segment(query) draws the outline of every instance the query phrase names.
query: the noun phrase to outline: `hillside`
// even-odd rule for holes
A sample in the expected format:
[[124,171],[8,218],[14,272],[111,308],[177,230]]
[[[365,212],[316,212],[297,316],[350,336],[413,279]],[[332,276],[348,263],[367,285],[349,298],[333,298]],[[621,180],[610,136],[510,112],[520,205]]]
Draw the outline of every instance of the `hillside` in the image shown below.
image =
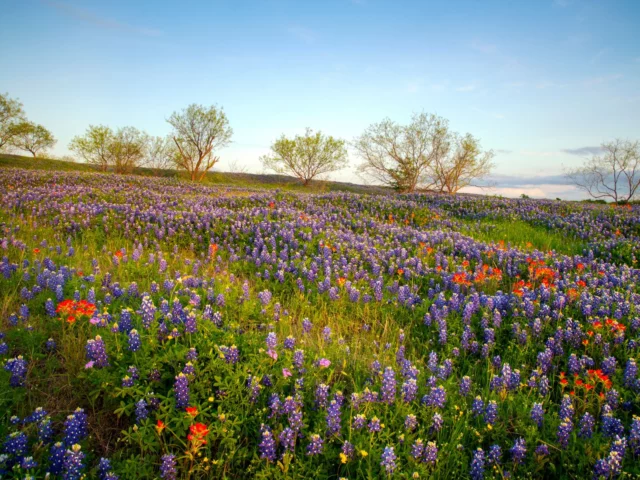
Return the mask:
[[[258,187],[269,189],[279,188],[290,190],[315,192],[326,191],[339,191],[357,193],[379,194],[391,192],[386,187],[361,185],[347,182],[323,181],[314,181],[310,187],[303,187],[298,180],[290,176],[274,174],[263,174],[239,173],[212,171],[207,174],[205,183],[214,184],[222,184]],[[83,163],[43,158],[34,158],[26,156],[0,153],[0,168],[17,168],[60,171],[98,172],[93,166]],[[188,178],[181,172],[176,170],[144,168],[137,168],[133,171],[134,175],[163,177]]]

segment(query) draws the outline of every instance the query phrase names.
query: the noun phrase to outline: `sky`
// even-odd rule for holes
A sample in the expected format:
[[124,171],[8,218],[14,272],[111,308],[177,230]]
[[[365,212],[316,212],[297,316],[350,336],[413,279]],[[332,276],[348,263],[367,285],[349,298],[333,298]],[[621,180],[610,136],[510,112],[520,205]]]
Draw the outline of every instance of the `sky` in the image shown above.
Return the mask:
[[[577,166],[603,142],[618,138],[640,139],[640,0],[560,0],[501,1],[485,0],[331,0],[179,1],[6,0],[0,15],[0,90],[21,101],[29,118],[48,127],[58,140],[53,153],[66,156],[70,140],[94,123],[118,127],[130,125],[159,136],[170,132],[166,117],[192,103],[223,106],[234,132],[231,145],[220,151],[219,171],[237,163],[254,172],[263,171],[259,159],[278,136],[300,134],[308,127],[350,141],[371,124],[387,118],[406,124],[414,112],[435,113],[449,120],[452,130],[480,137],[482,147],[496,152],[491,194],[573,199],[582,197],[563,177],[563,169]],[[363,183],[354,171],[359,159],[351,152],[349,168],[331,175],[333,179]]]

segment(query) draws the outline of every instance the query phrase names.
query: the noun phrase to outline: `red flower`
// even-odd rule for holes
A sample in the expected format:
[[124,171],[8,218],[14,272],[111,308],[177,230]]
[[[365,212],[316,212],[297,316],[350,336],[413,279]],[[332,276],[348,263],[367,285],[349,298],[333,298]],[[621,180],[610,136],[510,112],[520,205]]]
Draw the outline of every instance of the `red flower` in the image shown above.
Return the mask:
[[202,445],[206,444],[205,438],[209,432],[208,428],[205,424],[201,423],[195,423],[189,427],[190,433],[188,434],[187,439],[196,443],[196,442]]
[[156,430],[157,428],[158,432],[162,432],[166,426],[162,420],[158,420],[156,426]]
[[186,411],[189,415],[193,417],[197,416],[198,412],[197,407],[188,407],[187,406]]
[[69,314],[71,313],[75,310],[75,306],[76,302],[70,299],[63,301],[59,303],[56,309],[56,312],[59,313]]

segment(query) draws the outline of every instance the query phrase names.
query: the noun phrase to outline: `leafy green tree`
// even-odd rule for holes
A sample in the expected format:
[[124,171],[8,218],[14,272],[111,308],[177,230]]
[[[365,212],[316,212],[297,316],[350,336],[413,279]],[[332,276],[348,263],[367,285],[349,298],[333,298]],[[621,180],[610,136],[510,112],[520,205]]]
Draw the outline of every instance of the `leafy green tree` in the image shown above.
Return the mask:
[[55,145],[56,140],[52,133],[43,126],[29,121],[24,121],[14,125],[14,134],[10,141],[11,145],[29,152],[36,158],[38,154],[51,148]]
[[111,144],[114,139],[114,133],[110,127],[99,125],[98,126],[90,125],[84,135],[74,137],[69,145],[69,149],[85,160],[85,162],[96,167],[102,171],[106,171],[113,162]]
[[494,156],[493,151],[483,151],[478,139],[469,134],[462,136],[455,133],[448,133],[446,144],[447,148],[442,150],[442,155],[436,155],[430,168],[430,177],[436,190],[442,193],[455,194],[464,187],[472,186],[474,181],[487,177],[493,167],[492,160]]
[[147,154],[148,142],[148,135],[145,133],[133,127],[123,127],[116,131],[109,146],[110,155],[113,161],[113,166],[116,173],[126,174],[131,172],[137,167],[142,166]]
[[347,165],[347,151],[345,141],[326,136],[319,132],[314,133],[308,127],[304,135],[297,135],[292,139],[288,138],[283,135],[271,145],[272,153],[260,158],[265,167],[279,173],[292,175],[301,180],[306,187],[315,177],[342,169]]
[[144,166],[148,162],[151,145],[151,137],[145,133],[133,127],[127,126],[114,131],[109,127],[101,125],[97,126],[90,125],[84,135],[74,137],[69,145],[69,149],[84,159],[87,163],[96,167],[103,172],[111,168],[117,173],[130,173],[137,167]]
[[174,112],[167,121],[173,128],[171,135],[177,149],[177,154],[175,158],[175,163],[178,168],[188,172],[192,181],[201,181],[209,170],[219,161],[219,157],[213,155],[214,150],[226,146],[230,141],[233,131],[223,110],[215,106],[205,107],[201,105],[192,104],[180,112]]
[[12,144],[11,141],[17,133],[17,125],[26,120],[22,104],[16,99],[10,98],[8,94],[0,94],[0,149],[1,149]]

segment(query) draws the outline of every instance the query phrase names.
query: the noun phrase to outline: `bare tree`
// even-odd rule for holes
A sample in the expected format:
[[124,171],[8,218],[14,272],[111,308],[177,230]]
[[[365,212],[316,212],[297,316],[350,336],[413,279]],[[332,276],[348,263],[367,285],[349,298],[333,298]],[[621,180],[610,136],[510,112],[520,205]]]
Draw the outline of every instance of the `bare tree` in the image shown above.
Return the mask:
[[339,170],[345,167],[347,163],[347,153],[345,141],[326,136],[319,132],[314,134],[312,130],[307,128],[304,135],[297,135],[292,139],[287,138],[283,135],[271,145],[272,154],[261,156],[263,166],[278,173],[292,175],[299,179],[306,186],[315,178],[321,175]]
[[14,134],[9,142],[15,147],[30,152],[35,159],[38,153],[47,150],[55,145],[56,140],[50,131],[43,126],[29,121],[24,121],[15,125],[14,130]]
[[471,186],[473,181],[481,179],[489,174],[493,166],[492,160],[494,156],[493,151],[482,151],[478,140],[470,134],[462,136],[455,134],[450,134],[446,144],[448,148],[439,155],[434,156],[434,160],[430,168],[430,175],[437,190],[442,193],[455,194],[464,187]]
[[599,156],[594,156],[582,166],[566,172],[567,178],[580,189],[584,191],[594,199],[610,199],[616,202],[626,202],[631,200],[639,193],[640,179],[640,145],[638,141],[633,141],[617,139],[602,145],[603,154]]
[[242,164],[236,159],[228,161],[228,172],[233,173],[240,173],[245,174],[249,172],[249,170],[247,166]]
[[433,182],[430,176],[430,168],[435,159],[445,153],[447,148],[448,121],[436,115],[421,113],[413,115],[410,125],[399,125],[388,119],[368,127],[362,135],[354,140],[353,146],[363,161],[358,170],[360,174],[403,192],[413,192],[418,186],[429,187]]
[[11,140],[17,133],[16,125],[26,120],[22,104],[16,99],[10,98],[8,94],[0,94],[0,150],[7,146],[11,145]]
[[232,135],[232,130],[229,125],[228,120],[223,110],[214,106],[206,107],[196,104],[192,104],[182,111],[173,113],[167,120],[173,128],[172,137],[178,151],[175,162],[178,168],[186,170],[190,175],[191,181],[201,181],[209,170],[219,161],[219,157],[213,156],[213,151],[228,144]]
[[96,167],[102,171],[106,171],[113,162],[111,146],[114,138],[114,133],[110,127],[100,125],[96,126],[90,125],[84,135],[74,137],[69,145],[69,149],[84,159],[87,163]]

